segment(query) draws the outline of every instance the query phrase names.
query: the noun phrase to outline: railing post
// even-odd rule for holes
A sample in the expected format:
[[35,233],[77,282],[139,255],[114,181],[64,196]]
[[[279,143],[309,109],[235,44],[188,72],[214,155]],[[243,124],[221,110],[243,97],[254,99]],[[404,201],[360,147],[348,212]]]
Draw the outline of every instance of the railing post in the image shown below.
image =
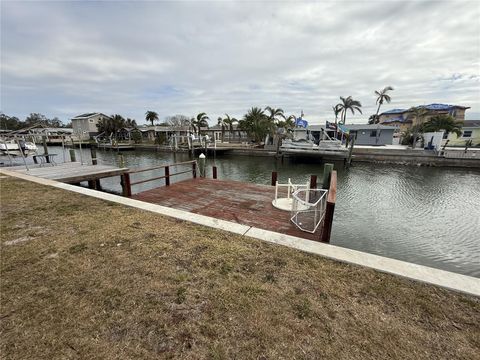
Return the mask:
[[317,187],[317,175],[311,175],[310,180],[310,189],[316,189]]
[[130,174],[127,172],[126,172],[122,174],[122,182],[123,196],[126,197],[131,197],[131,189]]
[[277,181],[277,175],[278,175],[276,171],[274,171],[272,172],[271,181],[271,186],[275,186]]
[[217,167],[215,166],[214,165],[212,170],[213,172],[213,179],[217,179]]
[[165,182],[166,186],[170,186],[170,177],[169,166],[166,166],[165,169]]
[[193,178],[196,178],[197,176],[196,166],[196,162],[193,162],[192,165],[192,174]]

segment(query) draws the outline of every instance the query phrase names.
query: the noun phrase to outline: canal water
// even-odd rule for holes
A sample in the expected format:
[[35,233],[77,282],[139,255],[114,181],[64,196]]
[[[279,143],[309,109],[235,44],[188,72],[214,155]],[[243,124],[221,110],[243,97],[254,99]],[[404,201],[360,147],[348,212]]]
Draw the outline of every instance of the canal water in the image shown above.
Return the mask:
[[[473,276],[480,277],[480,169],[439,168],[361,163],[355,163],[347,170],[340,164],[335,164],[338,175],[338,189],[331,243],[339,246]],[[277,160],[270,157],[219,156],[207,160],[208,169],[215,161],[219,178],[270,185],[271,171],[278,171],[280,182],[286,182],[289,177],[295,183],[307,182],[311,174],[317,174],[321,178],[323,165],[316,161]],[[126,167],[144,167],[190,160],[190,154],[136,151],[122,152]],[[98,150],[99,163],[118,165],[118,152]],[[119,179],[101,180],[104,187],[120,192]],[[132,188],[134,193],[160,185],[160,183],[146,183]],[[90,150],[82,150],[83,160],[90,163]],[[192,177],[188,174],[180,176],[171,182]],[[50,152],[56,152],[62,161],[62,150],[57,148]],[[141,176],[154,177],[145,173],[131,176]],[[80,153],[76,148],[78,161]]]

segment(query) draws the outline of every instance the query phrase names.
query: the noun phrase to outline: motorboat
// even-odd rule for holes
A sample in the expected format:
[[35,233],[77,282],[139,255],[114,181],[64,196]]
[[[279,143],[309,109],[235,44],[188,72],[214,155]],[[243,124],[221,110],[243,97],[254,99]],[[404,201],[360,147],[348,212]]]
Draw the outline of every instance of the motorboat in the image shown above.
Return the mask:
[[37,151],[37,147],[34,142],[29,142],[22,140],[0,140],[0,151],[1,155],[20,156],[24,156],[35,155]]
[[334,151],[342,153],[349,151],[347,148],[343,146],[341,141],[333,138],[329,137],[327,133],[323,131],[323,135],[320,140],[319,139],[317,144],[315,139],[308,130],[307,130],[302,133],[298,132],[294,138],[288,138],[283,140],[280,149],[286,151],[294,151],[298,150],[302,151],[309,150],[307,151],[329,152]]

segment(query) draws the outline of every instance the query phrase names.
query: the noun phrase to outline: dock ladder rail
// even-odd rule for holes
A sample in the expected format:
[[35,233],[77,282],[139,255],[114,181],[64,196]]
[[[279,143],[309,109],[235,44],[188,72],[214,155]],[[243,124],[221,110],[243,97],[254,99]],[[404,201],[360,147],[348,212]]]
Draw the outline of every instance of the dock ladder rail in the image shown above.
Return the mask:
[[[275,197],[272,203],[273,206],[282,210],[291,211],[292,207],[293,197],[292,199],[293,193],[300,189],[308,190],[310,185],[309,181],[303,184],[293,184],[289,178],[287,184],[282,184],[276,181],[275,186]],[[287,194],[286,198],[284,197],[279,197],[279,192],[280,188],[287,188]]]
[[327,204],[327,198],[328,190],[320,189],[305,189],[299,189],[292,194],[293,203],[292,201],[291,220],[300,230],[311,233],[315,233],[325,216]]

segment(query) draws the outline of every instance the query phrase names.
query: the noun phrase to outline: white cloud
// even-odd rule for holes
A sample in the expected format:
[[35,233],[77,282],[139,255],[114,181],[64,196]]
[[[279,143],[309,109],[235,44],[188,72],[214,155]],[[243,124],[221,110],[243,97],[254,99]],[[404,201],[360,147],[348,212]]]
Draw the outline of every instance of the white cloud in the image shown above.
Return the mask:
[[205,110],[213,120],[226,112],[240,118],[249,107],[270,105],[298,115],[302,108],[311,122],[322,122],[332,118],[331,106],[338,102],[338,97],[351,95],[362,102],[364,116],[354,116],[353,121],[365,121],[376,109],[373,91],[388,85],[394,86],[393,102],[383,109],[436,102],[453,103],[473,107],[467,113],[480,115],[480,8],[474,2],[329,2],[325,3],[229,2],[3,2],[1,3],[2,57],[1,108],[5,113],[22,117],[31,112],[40,112],[66,120],[77,113],[96,111],[120,114],[142,120],[146,110],[157,110],[162,117],[175,113],[194,114]]

